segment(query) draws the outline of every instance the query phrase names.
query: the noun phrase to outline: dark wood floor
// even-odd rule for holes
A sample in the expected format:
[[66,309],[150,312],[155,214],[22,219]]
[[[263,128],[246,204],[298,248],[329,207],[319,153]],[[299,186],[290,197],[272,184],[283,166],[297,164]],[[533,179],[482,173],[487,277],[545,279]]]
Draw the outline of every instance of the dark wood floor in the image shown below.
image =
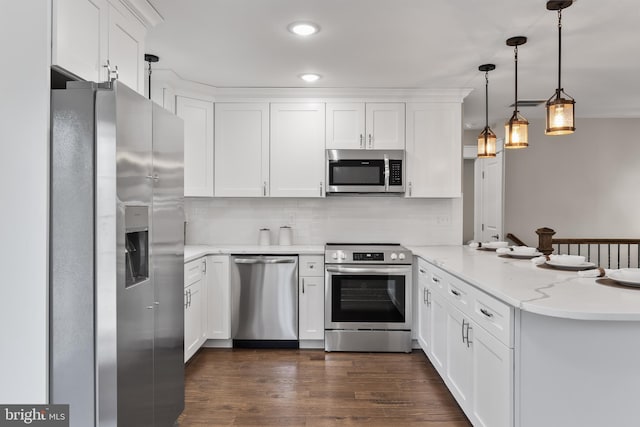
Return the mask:
[[202,349],[186,367],[186,396],[185,409],[179,420],[179,427],[231,425],[260,426],[435,426],[446,427],[471,425],[422,351],[415,351],[411,354],[397,353],[326,353],[321,350],[288,350]]

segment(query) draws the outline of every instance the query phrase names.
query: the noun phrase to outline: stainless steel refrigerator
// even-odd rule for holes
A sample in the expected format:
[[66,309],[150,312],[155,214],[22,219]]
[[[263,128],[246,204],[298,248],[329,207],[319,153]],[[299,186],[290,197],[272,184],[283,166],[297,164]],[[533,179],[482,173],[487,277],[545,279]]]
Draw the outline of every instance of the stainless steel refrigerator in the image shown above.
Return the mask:
[[183,121],[115,80],[110,83],[70,82],[65,90],[53,90],[51,101],[50,340],[50,403],[70,404],[70,426],[172,426],[184,407],[183,226]]

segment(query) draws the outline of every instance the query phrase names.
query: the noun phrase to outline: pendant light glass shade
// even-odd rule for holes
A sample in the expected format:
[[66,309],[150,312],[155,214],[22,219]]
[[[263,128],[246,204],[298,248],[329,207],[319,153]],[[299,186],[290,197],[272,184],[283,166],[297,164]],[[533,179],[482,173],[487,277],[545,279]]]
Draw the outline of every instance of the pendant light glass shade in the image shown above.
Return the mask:
[[496,157],[496,135],[490,128],[488,124],[488,72],[495,69],[495,64],[484,64],[479,66],[479,70],[485,72],[485,126],[484,128],[478,137],[478,147],[477,158],[491,158]]
[[529,122],[518,112],[518,96],[517,92],[518,86],[518,46],[526,43],[527,38],[523,36],[518,36],[507,39],[506,44],[514,47],[515,81],[515,92],[514,111],[510,119],[505,125],[505,138],[504,147],[510,149],[528,148],[528,128]]
[[554,94],[546,103],[546,128],[545,133],[548,135],[564,135],[573,133],[575,130],[575,111],[574,107],[575,103],[574,99],[565,93],[561,86],[561,10],[568,7],[573,3],[573,0],[552,0],[547,2],[547,9],[557,11],[558,13],[558,86]]

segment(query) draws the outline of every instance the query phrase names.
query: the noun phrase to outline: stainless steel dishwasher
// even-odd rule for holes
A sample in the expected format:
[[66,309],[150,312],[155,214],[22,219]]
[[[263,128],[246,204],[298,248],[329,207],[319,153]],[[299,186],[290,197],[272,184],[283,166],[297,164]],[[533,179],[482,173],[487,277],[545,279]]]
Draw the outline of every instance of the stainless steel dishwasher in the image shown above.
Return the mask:
[[232,335],[234,347],[273,348],[298,348],[298,255],[233,255],[231,261]]

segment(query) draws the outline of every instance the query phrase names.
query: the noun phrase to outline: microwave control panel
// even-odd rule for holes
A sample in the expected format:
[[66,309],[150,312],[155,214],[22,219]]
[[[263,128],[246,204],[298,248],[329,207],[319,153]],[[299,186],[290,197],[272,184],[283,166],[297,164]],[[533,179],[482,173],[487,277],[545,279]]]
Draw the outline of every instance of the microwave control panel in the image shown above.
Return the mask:
[[402,185],[402,160],[390,160],[389,162],[390,172],[390,176],[389,185]]

